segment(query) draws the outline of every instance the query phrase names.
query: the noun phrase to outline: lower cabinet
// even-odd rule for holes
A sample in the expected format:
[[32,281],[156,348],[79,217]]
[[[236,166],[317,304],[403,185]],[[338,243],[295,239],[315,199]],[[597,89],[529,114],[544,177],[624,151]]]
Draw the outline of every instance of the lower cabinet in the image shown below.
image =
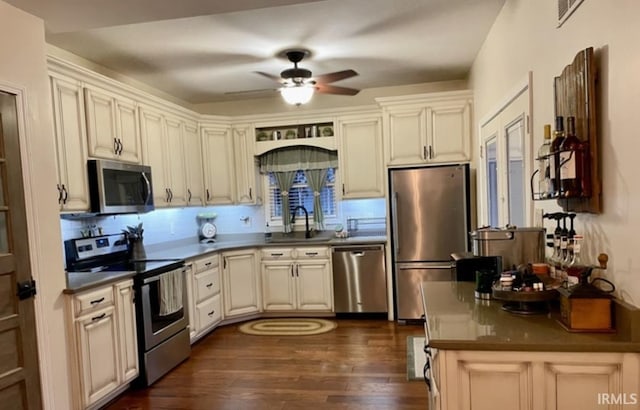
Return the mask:
[[138,364],[135,313],[133,293],[133,280],[127,280],[115,284],[68,296],[66,300],[69,323],[70,338],[73,342],[74,361],[73,384],[74,408],[82,409],[99,407],[115,396],[119,390],[138,375]]
[[225,319],[240,316],[257,313],[261,311],[261,298],[258,261],[258,256],[255,249],[248,249],[222,253],[223,273],[223,293],[224,315]]
[[434,376],[439,393],[429,408],[442,410],[464,408],[478,410],[500,409],[525,410],[602,409],[615,402],[633,410],[640,408],[638,393],[640,366],[640,355],[636,353],[550,352],[505,352],[440,350],[436,355]]
[[262,291],[264,311],[331,311],[333,307],[331,265],[329,257],[329,248],[285,248],[263,249],[262,254]]
[[189,316],[190,330],[190,338],[192,342],[199,338],[213,329],[223,319],[221,300],[221,280],[219,258],[218,254],[210,255],[212,254],[189,261],[188,280]]

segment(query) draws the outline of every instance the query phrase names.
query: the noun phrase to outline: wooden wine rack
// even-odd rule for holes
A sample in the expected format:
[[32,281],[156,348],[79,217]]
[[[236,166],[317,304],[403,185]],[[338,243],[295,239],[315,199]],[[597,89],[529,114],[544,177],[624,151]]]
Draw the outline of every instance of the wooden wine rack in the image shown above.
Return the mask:
[[581,212],[598,213],[602,212],[602,197],[601,172],[599,164],[600,158],[598,146],[597,113],[597,100],[596,96],[597,72],[593,47],[589,47],[576,55],[572,63],[566,66],[560,76],[554,78],[555,116],[561,116],[565,118],[575,116],[576,132],[579,139],[588,142],[591,168],[591,193],[590,197],[572,198],[562,198],[556,199],[565,212]]

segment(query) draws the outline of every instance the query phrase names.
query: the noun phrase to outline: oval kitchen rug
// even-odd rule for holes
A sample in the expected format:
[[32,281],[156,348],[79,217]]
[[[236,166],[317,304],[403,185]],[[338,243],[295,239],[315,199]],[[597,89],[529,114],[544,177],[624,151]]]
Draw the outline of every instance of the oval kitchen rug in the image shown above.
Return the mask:
[[327,320],[316,318],[276,318],[274,319],[261,319],[245,323],[239,326],[239,330],[245,334],[258,335],[279,335],[277,336],[290,335],[295,336],[320,334],[331,331],[337,327],[337,323]]

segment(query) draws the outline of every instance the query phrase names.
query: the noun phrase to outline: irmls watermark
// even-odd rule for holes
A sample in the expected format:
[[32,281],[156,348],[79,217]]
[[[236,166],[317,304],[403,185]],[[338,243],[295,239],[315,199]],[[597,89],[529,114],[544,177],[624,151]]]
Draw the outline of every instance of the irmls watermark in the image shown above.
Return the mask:
[[638,393],[598,393],[597,396],[598,401],[598,405],[616,405],[614,404],[623,405],[634,405],[639,403],[640,397]]

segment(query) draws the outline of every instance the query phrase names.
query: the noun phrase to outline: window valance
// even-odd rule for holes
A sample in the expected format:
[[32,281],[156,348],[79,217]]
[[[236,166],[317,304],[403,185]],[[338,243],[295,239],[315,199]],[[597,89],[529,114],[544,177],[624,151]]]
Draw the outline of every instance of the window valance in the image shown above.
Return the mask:
[[325,169],[338,167],[338,159],[337,152],[317,147],[307,146],[296,146],[294,147],[285,147],[269,151],[259,156],[260,172],[264,174],[270,172],[288,172],[302,170]]

